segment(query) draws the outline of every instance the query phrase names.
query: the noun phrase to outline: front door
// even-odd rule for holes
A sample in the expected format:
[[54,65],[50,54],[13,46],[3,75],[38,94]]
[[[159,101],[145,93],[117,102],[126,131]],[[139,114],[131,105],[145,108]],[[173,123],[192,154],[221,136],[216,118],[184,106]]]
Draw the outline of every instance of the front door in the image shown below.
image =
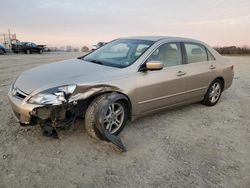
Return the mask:
[[208,87],[212,81],[211,78],[213,77],[214,71],[213,59],[209,58],[207,49],[203,45],[194,43],[185,43],[181,44],[177,43],[167,43],[162,45],[151,55],[147,61],[159,61],[163,63],[165,67],[161,70],[155,71],[138,72],[137,77],[137,93],[138,113],[143,113],[170,106],[196,100],[202,100],[206,92]]
[[187,84],[189,79],[190,79],[185,70],[185,64],[183,64],[183,57],[180,43],[165,43],[158,48],[149,58],[147,61],[159,61],[163,63],[164,67],[162,70],[154,71],[138,72],[136,80],[137,88],[136,92],[137,96],[138,109],[138,113],[143,113],[173,105],[182,101],[186,101],[185,92],[191,89],[193,87]]

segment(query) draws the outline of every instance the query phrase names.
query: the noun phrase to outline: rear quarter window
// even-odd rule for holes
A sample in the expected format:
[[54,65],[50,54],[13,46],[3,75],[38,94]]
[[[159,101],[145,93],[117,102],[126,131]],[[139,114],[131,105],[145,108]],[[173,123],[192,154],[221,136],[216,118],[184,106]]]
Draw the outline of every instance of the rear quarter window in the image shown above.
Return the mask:
[[208,61],[214,61],[215,59],[215,58],[209,50],[207,48]]

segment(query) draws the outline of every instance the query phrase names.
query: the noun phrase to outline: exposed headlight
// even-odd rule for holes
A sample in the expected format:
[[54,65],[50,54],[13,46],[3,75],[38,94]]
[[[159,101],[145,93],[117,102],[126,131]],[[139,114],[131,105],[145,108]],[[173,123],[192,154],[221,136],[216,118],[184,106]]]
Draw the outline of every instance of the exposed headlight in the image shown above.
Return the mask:
[[28,101],[28,102],[32,104],[36,104],[45,105],[45,104],[58,105],[62,104],[67,101],[66,97],[73,93],[76,87],[76,85],[70,85],[66,86],[58,87],[46,90],[31,97]]

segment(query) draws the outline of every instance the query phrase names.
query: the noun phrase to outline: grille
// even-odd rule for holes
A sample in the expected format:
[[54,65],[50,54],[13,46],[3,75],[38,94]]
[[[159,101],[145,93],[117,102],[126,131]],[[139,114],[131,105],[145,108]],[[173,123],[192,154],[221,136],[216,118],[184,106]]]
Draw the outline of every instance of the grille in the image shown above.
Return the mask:
[[17,92],[15,96],[19,98],[24,99],[26,96],[21,93]]
[[27,94],[23,92],[19,89],[18,88],[14,88],[13,91],[13,96],[14,96],[20,99],[23,99],[27,97]]

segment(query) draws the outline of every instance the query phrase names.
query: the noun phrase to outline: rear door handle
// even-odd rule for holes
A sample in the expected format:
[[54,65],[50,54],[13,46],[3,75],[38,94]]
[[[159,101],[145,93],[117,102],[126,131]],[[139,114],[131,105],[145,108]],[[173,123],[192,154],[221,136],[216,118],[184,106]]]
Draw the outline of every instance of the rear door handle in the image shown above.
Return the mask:
[[216,67],[217,66],[211,65],[210,64],[210,69],[215,69]]
[[180,71],[178,71],[176,75],[178,76],[182,76],[186,74],[186,72]]

